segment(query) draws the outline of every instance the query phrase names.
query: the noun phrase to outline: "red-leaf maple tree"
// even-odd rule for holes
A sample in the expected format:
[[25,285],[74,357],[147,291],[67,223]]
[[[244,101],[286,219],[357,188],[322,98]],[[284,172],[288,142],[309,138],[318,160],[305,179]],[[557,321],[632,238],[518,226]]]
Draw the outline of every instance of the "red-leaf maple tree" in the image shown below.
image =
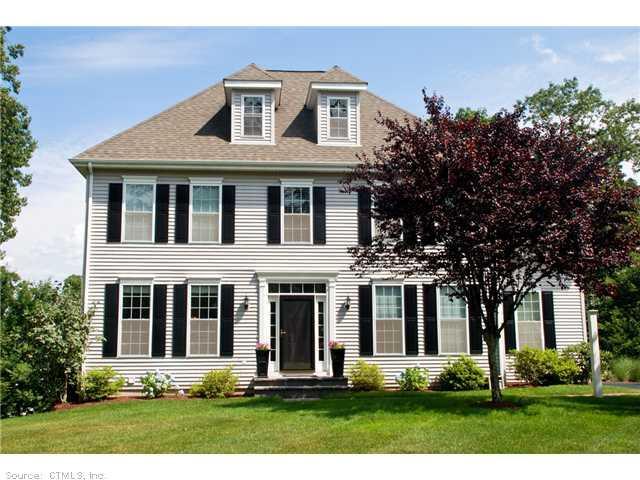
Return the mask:
[[627,262],[631,252],[637,249],[640,237],[636,218],[640,196],[640,190],[606,165],[611,153],[574,134],[570,124],[525,124],[522,111],[518,106],[511,112],[504,110],[489,119],[472,115],[457,119],[452,116],[443,99],[423,93],[427,117],[399,120],[380,117],[379,121],[388,129],[385,143],[374,150],[373,155],[360,154],[360,164],[343,180],[345,192],[364,191],[371,195],[376,233],[370,245],[352,248],[353,269],[361,274],[386,271],[395,276],[426,275],[437,285],[454,286],[455,294],[467,302],[482,305],[482,334],[489,351],[490,381],[493,402],[501,401],[499,341],[504,324],[497,314],[505,294],[512,295],[516,309],[526,294],[542,283],[565,287],[573,282],[583,289],[597,288],[604,273]]

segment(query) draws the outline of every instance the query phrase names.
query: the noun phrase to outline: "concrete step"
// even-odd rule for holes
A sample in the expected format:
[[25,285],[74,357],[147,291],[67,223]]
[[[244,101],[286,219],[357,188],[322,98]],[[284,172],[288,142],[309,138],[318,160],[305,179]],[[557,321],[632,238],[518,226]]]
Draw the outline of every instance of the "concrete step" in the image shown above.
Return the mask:
[[283,398],[318,398],[324,394],[348,391],[348,380],[345,376],[340,378],[311,376],[305,377],[297,377],[265,378],[254,378],[247,391],[247,395],[254,396],[279,396]]

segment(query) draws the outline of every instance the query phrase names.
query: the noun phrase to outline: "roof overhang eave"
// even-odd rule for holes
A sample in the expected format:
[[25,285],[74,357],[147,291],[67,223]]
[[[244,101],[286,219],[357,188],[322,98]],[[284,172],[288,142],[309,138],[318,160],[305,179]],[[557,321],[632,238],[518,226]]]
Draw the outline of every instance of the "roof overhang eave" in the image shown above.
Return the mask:
[[355,92],[364,91],[368,89],[368,82],[310,82],[305,102],[305,107],[309,109],[315,109],[317,94],[320,91],[324,91],[336,93]]
[[277,108],[280,104],[281,99],[282,81],[280,80],[244,80],[224,79],[223,83],[225,94],[225,98],[227,106],[231,106],[231,92],[233,89],[256,90],[273,90],[275,93],[275,104]]
[[119,160],[92,158],[70,158],[70,162],[83,176],[89,168],[114,169],[173,171],[180,170],[216,169],[221,171],[264,172],[271,172],[275,169],[296,172],[337,173],[347,173],[359,163],[357,161],[345,162],[307,161],[303,162],[281,161],[214,160],[203,159],[191,160],[176,160],[170,159],[164,160],[154,159],[150,160],[132,159],[117,159]]

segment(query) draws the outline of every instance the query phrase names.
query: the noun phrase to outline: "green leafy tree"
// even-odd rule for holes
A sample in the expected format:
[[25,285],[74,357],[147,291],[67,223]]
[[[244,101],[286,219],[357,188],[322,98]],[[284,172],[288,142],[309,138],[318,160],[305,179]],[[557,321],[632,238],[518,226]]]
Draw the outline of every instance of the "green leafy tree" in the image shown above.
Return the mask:
[[0,70],[2,78],[2,83],[0,87],[0,120],[1,124],[0,139],[1,162],[0,181],[0,244],[16,236],[15,221],[27,199],[19,194],[19,188],[28,186],[31,182],[31,176],[21,170],[28,166],[30,159],[37,145],[30,131],[30,117],[26,107],[19,102],[16,97],[20,91],[21,84],[18,78],[20,68],[12,62],[23,56],[24,48],[21,44],[7,44],[6,36],[10,31],[10,27],[0,27]]
[[600,338],[603,349],[610,351],[616,356],[628,356],[640,358],[640,255],[635,255],[633,263],[627,267],[621,269],[605,281],[610,291],[610,295],[594,298],[594,306],[599,312],[599,328]]
[[482,121],[489,121],[490,117],[485,108],[474,109],[469,107],[463,107],[456,112],[455,119],[461,121],[468,120],[472,120],[476,118],[480,119]]
[[3,417],[48,410],[57,401],[65,399],[70,384],[75,385],[80,372],[88,339],[91,313],[85,314],[82,309],[81,297],[71,289],[50,281],[35,283],[22,280],[14,273],[0,266],[2,301],[0,308],[2,321],[0,328],[0,343],[2,354],[0,361],[0,398]]
[[[554,123],[571,120],[574,132],[612,153],[609,164],[618,169],[622,162],[631,162],[636,170],[640,170],[640,103],[633,99],[617,104],[612,101],[604,99],[600,90],[592,85],[580,90],[578,79],[565,79],[561,84],[550,83],[548,87],[540,90],[518,103],[525,108],[526,118],[530,121],[546,123]],[[590,291],[589,302],[600,311],[600,336],[603,347],[617,355],[633,355],[640,356],[640,261],[636,260],[605,280],[611,295],[596,295]]]
[[636,170],[640,170],[640,104],[634,98],[618,104],[612,101],[604,99],[600,90],[592,85],[580,90],[578,79],[573,77],[558,84],[550,83],[548,87],[540,90],[517,103],[525,109],[525,118],[530,121],[537,121],[546,123],[563,121],[571,124],[575,134],[588,138],[606,150],[611,152],[610,161],[612,165],[618,167],[625,161],[631,162]]

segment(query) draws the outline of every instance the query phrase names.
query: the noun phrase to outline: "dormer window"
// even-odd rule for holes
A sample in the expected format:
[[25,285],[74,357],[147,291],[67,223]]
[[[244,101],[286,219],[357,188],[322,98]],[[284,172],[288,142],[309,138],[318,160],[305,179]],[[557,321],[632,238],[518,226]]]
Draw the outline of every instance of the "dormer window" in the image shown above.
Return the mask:
[[263,137],[263,109],[265,96],[261,95],[259,96],[249,95],[242,95],[242,116],[243,124],[242,126],[243,136],[254,137]]
[[330,118],[329,125],[330,132],[329,133],[330,138],[348,138],[349,134],[348,129],[348,98],[329,97],[329,114]]

